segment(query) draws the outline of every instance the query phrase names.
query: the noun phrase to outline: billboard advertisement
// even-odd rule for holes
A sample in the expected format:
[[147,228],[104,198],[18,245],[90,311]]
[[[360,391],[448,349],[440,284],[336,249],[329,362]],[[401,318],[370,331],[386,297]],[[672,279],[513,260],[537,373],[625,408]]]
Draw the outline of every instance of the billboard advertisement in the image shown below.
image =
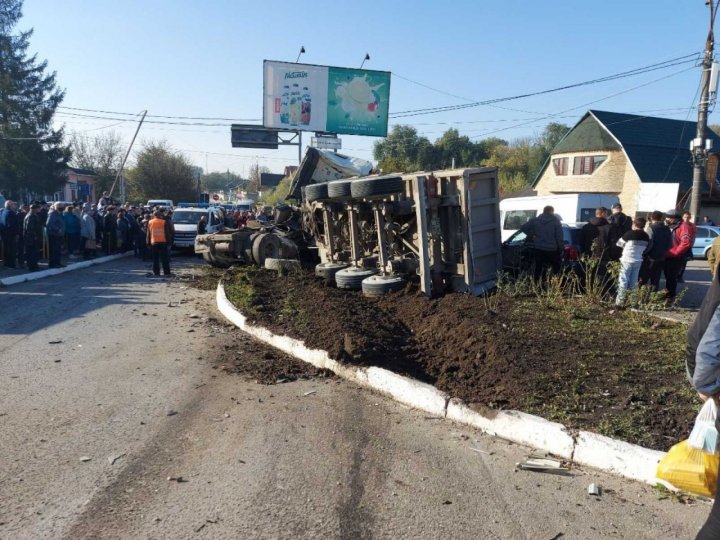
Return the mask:
[[264,88],[263,121],[264,127],[383,137],[387,135],[390,87],[390,72],[270,61],[266,60],[264,64]]

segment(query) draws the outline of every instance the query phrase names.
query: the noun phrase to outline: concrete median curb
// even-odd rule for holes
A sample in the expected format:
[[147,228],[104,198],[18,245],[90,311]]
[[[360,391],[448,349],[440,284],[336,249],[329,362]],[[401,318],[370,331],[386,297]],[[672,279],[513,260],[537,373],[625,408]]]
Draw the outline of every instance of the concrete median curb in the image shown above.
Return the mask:
[[66,265],[64,268],[54,268],[35,272],[27,273],[0,279],[0,286],[9,286],[65,273],[71,271],[89,267],[122,258],[132,255],[131,251],[126,253],[117,254],[78,262]]
[[216,299],[218,308],[225,317],[243,331],[264,342],[316,367],[332,371],[339,376],[390,397],[403,404],[455,422],[476,428],[488,434],[549,453],[572,462],[651,484],[656,484],[655,471],[658,463],[665,453],[646,448],[586,431],[575,432],[561,424],[519,411],[499,411],[487,408],[475,410],[460,400],[449,396],[431,385],[376,367],[365,368],[346,365],[330,358],[326,351],[306,348],[302,341],[272,333],[268,329],[250,324],[245,317],[228,301],[222,282],[217,286]]

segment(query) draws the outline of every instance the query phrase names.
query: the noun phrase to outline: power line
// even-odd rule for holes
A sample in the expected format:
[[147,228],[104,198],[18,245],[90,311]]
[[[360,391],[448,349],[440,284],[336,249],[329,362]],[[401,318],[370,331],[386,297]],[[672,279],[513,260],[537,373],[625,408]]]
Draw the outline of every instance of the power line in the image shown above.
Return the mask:
[[477,101],[465,104],[409,110],[391,113],[389,117],[398,118],[458,110],[503,102],[552,93],[560,91],[614,80],[639,75],[654,71],[688,63],[696,63],[698,57],[698,53],[694,53],[665,61],[603,77],[550,89],[500,98],[496,98],[483,101]]
[[535,120],[534,121],[522,123],[486,132],[471,138],[478,138],[484,135],[487,135],[535,123],[539,121],[545,120],[556,117],[562,114],[588,106],[635,90],[661,81],[678,75],[694,69],[696,68],[694,66],[689,68],[675,72],[669,75],[658,78],[653,80],[609,95],[574,107],[557,112]]
[[[178,119],[185,120],[225,121],[234,122],[260,122],[262,119],[240,119],[232,118],[210,117],[175,116],[167,115],[154,115],[148,114],[147,117],[152,118]],[[111,114],[125,116],[137,116],[137,113],[132,113],[93,109],[76,107],[62,106],[58,106],[59,109],[107,114]]]

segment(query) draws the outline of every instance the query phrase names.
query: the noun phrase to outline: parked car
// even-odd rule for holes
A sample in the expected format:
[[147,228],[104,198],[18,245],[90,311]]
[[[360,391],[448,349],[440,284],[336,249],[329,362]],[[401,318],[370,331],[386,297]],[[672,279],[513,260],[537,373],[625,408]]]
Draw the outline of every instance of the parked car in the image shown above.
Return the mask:
[[720,226],[712,226],[698,225],[695,240],[692,249],[692,255],[696,258],[707,258],[707,254],[713,242],[720,234]]
[[[532,255],[533,245],[524,232],[518,230],[502,244],[502,251],[503,271],[513,275],[517,275],[524,272],[530,274],[532,267]],[[562,223],[564,246],[562,257],[562,270],[578,272],[582,235],[581,231],[584,223]]]

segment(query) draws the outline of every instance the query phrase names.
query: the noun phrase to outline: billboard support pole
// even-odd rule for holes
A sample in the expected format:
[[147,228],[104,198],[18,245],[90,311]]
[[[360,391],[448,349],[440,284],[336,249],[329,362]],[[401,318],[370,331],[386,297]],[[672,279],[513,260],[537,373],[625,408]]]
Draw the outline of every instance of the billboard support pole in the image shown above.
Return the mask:
[[299,140],[298,149],[298,159],[299,165],[302,161],[302,132],[298,131]]

